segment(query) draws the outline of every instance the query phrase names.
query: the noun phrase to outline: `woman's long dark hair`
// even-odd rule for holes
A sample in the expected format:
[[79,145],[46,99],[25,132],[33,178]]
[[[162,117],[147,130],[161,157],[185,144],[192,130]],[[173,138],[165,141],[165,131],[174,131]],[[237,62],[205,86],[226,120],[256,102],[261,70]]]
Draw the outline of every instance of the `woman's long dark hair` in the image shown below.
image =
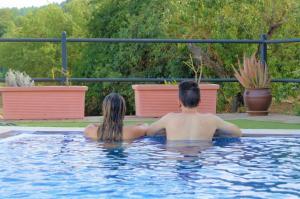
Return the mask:
[[103,122],[98,131],[98,134],[99,140],[104,141],[112,142],[117,141],[122,141],[123,122],[126,111],[126,106],[124,98],[120,95],[116,93],[112,93],[108,95],[107,95],[103,101],[102,105],[103,117]]

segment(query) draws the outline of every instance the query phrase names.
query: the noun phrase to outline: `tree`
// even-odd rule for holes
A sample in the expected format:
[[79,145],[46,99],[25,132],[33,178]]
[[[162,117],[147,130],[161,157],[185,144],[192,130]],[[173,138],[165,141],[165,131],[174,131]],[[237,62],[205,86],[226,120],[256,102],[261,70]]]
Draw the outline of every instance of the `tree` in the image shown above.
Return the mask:
[[[267,34],[269,39],[282,38],[298,38],[300,34],[300,0],[284,0],[280,1],[268,0],[242,0],[238,1],[226,0],[163,0],[68,0],[60,5],[54,4],[38,8],[20,9],[0,9],[0,37],[8,37],[19,38],[23,37],[60,38],[62,31],[67,31],[68,37],[130,38],[183,38],[206,39],[259,39],[261,34]],[[189,59],[190,52],[186,44],[149,44],[137,43],[133,44],[125,43],[68,43],[68,65],[72,77],[193,77],[192,72],[182,63]],[[51,69],[61,70],[61,47],[59,43],[0,43],[0,66],[24,71],[34,77],[52,77]],[[242,57],[244,53],[249,55],[258,51],[258,44],[198,44],[205,65],[203,74],[205,78],[233,77],[232,65],[237,64],[237,59]],[[268,44],[268,65],[273,78],[299,78],[299,64],[300,51],[299,44]],[[89,91],[87,95],[87,113],[95,115],[100,113],[101,101],[105,95],[112,91],[121,92],[126,98],[129,114],[134,113],[133,102],[133,92],[130,84],[120,83],[89,84]],[[230,103],[234,95],[241,91],[241,87],[236,83],[232,84],[224,83],[219,97],[218,110],[224,110]],[[291,95],[296,95],[300,85],[292,84],[273,84],[273,93],[278,101]]]
[[8,31],[14,27],[14,23],[16,19],[17,15],[17,14],[14,10],[10,9],[0,9],[0,37],[3,37]]
[[[210,1],[200,0],[183,1],[177,0],[173,0],[173,4],[177,6],[180,12],[173,12],[173,20],[170,25],[168,31],[170,36],[182,38],[221,39],[259,39],[260,34],[267,34],[269,39],[276,38],[295,38],[299,37],[300,29],[299,25],[300,9],[300,2],[296,0],[285,0],[281,1],[265,0],[258,0],[254,1],[246,0],[237,1],[225,0],[214,0]],[[204,63],[207,67],[203,74],[207,77],[233,77],[233,73],[231,65],[237,63],[237,58],[241,58],[245,52],[249,55],[256,51],[258,55],[258,45],[248,44],[210,44],[204,45],[198,45],[202,50]],[[300,53],[298,44],[285,44],[281,45],[269,45],[268,54],[268,64],[273,78],[291,78],[295,77],[296,66],[299,66],[299,61]],[[273,84],[273,94],[279,101],[282,97],[286,97],[295,91],[295,85],[290,84],[288,85]],[[222,99],[219,104],[229,103],[233,95],[241,91],[237,83],[235,87],[230,84],[223,84],[223,92],[220,98]]]
[[[86,77],[168,77],[189,76],[189,71],[182,63],[181,51],[175,44],[126,44],[122,43],[118,44],[102,44],[91,44],[86,51],[82,67],[76,68],[75,76]],[[106,0],[104,1],[92,1],[91,5],[94,8],[89,26],[89,30],[91,37],[106,38],[167,38],[166,29],[166,25],[170,19],[169,1],[151,0],[126,0],[122,1],[112,0]],[[129,84],[119,83],[112,84],[99,84],[89,85],[90,92],[87,96],[87,108],[88,114],[99,114],[102,99],[111,91],[116,91],[125,96],[127,102],[128,114],[133,114],[133,92]]]
[[[89,13],[88,0],[81,1],[77,0],[72,0],[63,7],[53,4],[25,12],[25,16],[20,16],[16,19],[14,27],[6,33],[6,37],[21,38],[60,38],[63,31],[66,31],[70,37],[84,37],[87,33],[86,29],[88,14]],[[61,49],[60,44],[54,43],[5,43],[0,45],[0,65],[19,70],[24,71],[34,77],[52,77],[51,69],[61,69]],[[70,71],[72,71],[72,67],[77,63],[81,56],[81,46],[75,45],[68,50]]]

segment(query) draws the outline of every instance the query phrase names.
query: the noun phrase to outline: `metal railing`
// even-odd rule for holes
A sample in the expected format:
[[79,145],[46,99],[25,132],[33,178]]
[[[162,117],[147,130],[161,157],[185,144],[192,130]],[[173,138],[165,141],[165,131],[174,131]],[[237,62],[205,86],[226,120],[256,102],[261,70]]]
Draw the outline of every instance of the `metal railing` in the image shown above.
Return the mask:
[[[267,44],[294,43],[300,43],[300,38],[290,39],[268,40],[266,35],[264,34],[261,35],[259,40],[254,40],[244,39],[240,40],[224,39],[135,39],[113,38],[67,38],[66,32],[62,32],[62,38],[0,38],[0,42],[42,42],[61,43],[62,69],[64,76],[63,78],[32,78],[37,82],[65,82],[67,79],[68,64],[67,53],[67,42],[74,42],[78,43],[82,42],[101,43],[175,43],[196,43],[209,44],[213,43],[226,44],[258,44],[260,47],[260,58],[263,63],[267,63]],[[159,83],[172,80],[179,81],[187,78],[121,78],[68,78],[69,81],[74,82],[154,82]],[[237,82],[237,80],[233,78],[212,78],[208,79],[202,79],[202,82]],[[273,79],[272,82],[295,83],[300,83],[300,79]],[[0,77],[0,82],[4,82],[4,79]]]

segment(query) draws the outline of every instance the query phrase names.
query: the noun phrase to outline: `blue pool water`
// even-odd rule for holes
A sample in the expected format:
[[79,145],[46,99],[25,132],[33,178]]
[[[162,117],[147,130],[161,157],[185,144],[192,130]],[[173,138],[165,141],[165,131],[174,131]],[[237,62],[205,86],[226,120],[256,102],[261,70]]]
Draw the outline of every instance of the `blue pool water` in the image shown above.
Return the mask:
[[106,145],[85,139],[80,133],[25,133],[0,139],[0,198],[133,198],[273,198],[300,198],[300,138],[265,137],[236,139],[222,138],[214,140],[212,144],[197,142],[166,142],[163,137],[142,138],[131,143],[125,143],[117,145]]

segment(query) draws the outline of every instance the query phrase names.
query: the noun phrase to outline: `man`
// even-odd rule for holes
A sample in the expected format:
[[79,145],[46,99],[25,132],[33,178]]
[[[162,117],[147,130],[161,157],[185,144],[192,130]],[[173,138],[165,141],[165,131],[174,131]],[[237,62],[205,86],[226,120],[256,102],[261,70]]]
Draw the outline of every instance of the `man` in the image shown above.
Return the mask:
[[147,131],[147,135],[151,135],[156,133],[162,130],[166,131],[167,140],[211,140],[217,130],[223,131],[231,134],[229,136],[241,136],[241,131],[238,127],[233,124],[226,122],[217,116],[210,114],[202,114],[198,112],[198,106],[200,99],[200,90],[197,83],[193,81],[184,81],[179,84],[179,101],[181,109],[181,113],[169,113],[163,117],[159,120],[150,125]]

